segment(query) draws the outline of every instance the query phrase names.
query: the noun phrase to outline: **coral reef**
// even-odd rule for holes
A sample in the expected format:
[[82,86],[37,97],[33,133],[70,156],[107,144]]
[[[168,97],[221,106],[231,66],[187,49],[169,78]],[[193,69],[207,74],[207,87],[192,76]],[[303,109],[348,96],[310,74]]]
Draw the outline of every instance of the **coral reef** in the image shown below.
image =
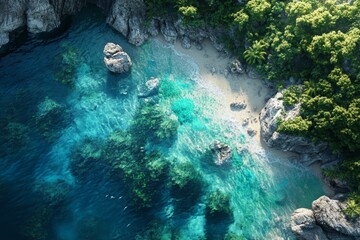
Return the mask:
[[37,129],[39,133],[49,141],[54,141],[59,135],[59,131],[70,123],[71,118],[71,114],[67,111],[66,107],[47,97],[39,104],[38,103],[36,115],[34,116]]

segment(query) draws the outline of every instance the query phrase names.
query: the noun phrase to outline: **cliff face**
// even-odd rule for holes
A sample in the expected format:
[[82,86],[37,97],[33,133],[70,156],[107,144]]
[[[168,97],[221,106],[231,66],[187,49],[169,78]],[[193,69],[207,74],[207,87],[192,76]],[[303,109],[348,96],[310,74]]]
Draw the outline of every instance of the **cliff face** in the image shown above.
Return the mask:
[[349,218],[344,213],[344,209],[347,207],[346,204],[338,200],[331,199],[325,196],[323,196],[312,203],[312,209],[306,209],[302,208],[298,209],[292,214],[291,221],[291,229],[298,238],[298,239],[309,240],[317,239],[322,240],[344,240],[348,239],[351,240],[360,239],[360,218]]
[[2,0],[0,2],[0,48],[12,40],[12,33],[17,30],[18,32],[26,30],[31,33],[35,33],[48,32],[53,30],[60,26],[63,16],[75,14],[88,3],[94,3],[105,11],[109,11],[112,1],[110,0],[20,0],[16,1]]
[[310,139],[299,136],[292,136],[287,134],[281,133],[277,131],[278,123],[279,119],[283,120],[292,119],[299,115],[301,106],[299,104],[288,110],[284,105],[281,92],[278,92],[273,98],[269,99],[267,103],[260,113],[261,134],[263,139],[268,146],[284,151],[293,152],[299,154],[299,161],[306,165],[310,165],[317,161],[323,164],[336,160],[336,157],[332,155],[326,143],[315,144]]
[[225,29],[213,29],[209,28],[203,29],[194,29],[183,27],[180,20],[176,17],[172,16],[167,16],[160,18],[156,18],[149,20],[145,25],[146,15],[146,7],[143,0],[20,0],[16,1],[4,0],[0,0],[0,38],[0,50],[4,50],[4,46],[13,40],[15,32],[20,32],[27,31],[31,33],[38,33],[51,31],[60,26],[62,18],[67,15],[74,15],[89,3],[96,5],[108,14],[107,23],[127,38],[130,43],[139,46],[150,36],[155,36],[161,33],[168,42],[173,43],[176,39],[180,39],[184,48],[189,48],[194,44],[198,49],[202,49],[201,42],[205,39],[209,39],[217,50],[222,52],[226,52],[225,48],[218,40],[224,33]]

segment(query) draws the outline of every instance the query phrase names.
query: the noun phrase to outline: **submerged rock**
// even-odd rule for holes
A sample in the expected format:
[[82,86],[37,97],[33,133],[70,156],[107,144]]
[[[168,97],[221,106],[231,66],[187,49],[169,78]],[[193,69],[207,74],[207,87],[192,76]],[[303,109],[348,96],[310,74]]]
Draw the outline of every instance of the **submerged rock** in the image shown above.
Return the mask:
[[138,97],[143,98],[145,98],[153,96],[158,94],[160,85],[160,80],[157,78],[153,78],[149,80],[144,84],[138,87],[138,92],[139,90]]
[[103,52],[105,56],[104,57],[104,62],[106,66],[111,72],[118,73],[128,72],[131,68],[132,64],[131,60],[128,54],[124,51],[123,50],[120,45],[112,43],[107,43],[104,48]]
[[217,165],[222,165],[225,163],[230,161],[232,157],[232,151],[230,147],[226,144],[218,140],[217,140],[210,144],[210,148],[213,153],[215,154],[215,158],[214,163]]
[[327,196],[323,196],[312,203],[312,209],[303,209],[305,208],[298,209],[292,214],[291,221],[291,228],[295,235],[300,239],[311,240],[315,239],[324,240],[333,240],[360,239],[360,220],[358,216],[357,219],[348,219],[344,212],[346,208],[346,204],[338,200],[331,199]]

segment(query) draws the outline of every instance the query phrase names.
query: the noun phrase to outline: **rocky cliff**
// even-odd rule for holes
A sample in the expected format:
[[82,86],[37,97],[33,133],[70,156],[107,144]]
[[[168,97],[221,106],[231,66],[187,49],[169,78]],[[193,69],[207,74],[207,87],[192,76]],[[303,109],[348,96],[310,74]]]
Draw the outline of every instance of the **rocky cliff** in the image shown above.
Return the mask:
[[299,239],[308,240],[318,239],[319,240],[356,240],[360,239],[360,218],[350,218],[345,215],[344,210],[347,207],[346,204],[338,200],[331,199],[325,196],[323,196],[312,203],[312,209],[299,208],[292,214],[291,221],[291,228],[294,233]]
[[165,40],[172,43],[179,38],[184,48],[189,48],[193,45],[200,49],[201,43],[204,39],[209,39],[217,50],[224,52],[226,51],[223,45],[218,40],[223,33],[224,29],[194,29],[183,27],[180,20],[176,17],[172,16],[166,16],[149,20],[145,25],[146,15],[146,7],[143,0],[45,0],[20,0],[16,1],[4,0],[0,0],[0,50],[4,50],[7,44],[17,37],[17,33],[25,32],[34,33],[48,32],[53,30],[60,26],[62,19],[66,16],[75,14],[88,4],[94,4],[101,8],[108,16],[107,23],[127,38],[129,42],[137,46],[142,44],[148,37],[157,35],[160,33],[164,36]]
[[299,154],[299,161],[306,165],[310,165],[316,162],[323,164],[336,160],[336,157],[332,155],[326,143],[322,143],[316,144],[309,139],[304,137],[288,135],[277,131],[279,120],[285,120],[292,119],[299,115],[301,106],[298,104],[291,108],[286,108],[281,97],[283,97],[282,92],[278,92],[273,98],[269,99],[265,106],[262,110],[260,114],[261,134],[263,139],[268,146],[284,151],[293,152]]

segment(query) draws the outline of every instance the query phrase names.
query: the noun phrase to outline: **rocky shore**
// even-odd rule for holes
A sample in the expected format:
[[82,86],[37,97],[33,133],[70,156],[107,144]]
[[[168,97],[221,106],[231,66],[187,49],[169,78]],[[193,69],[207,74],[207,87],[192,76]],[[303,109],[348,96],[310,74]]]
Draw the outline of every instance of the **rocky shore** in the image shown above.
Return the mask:
[[[94,4],[101,8],[107,15],[107,23],[127,38],[130,43],[139,46],[150,37],[154,37],[161,34],[167,42],[173,43],[177,40],[181,40],[181,45],[187,49],[193,46],[202,50],[202,44],[207,38],[219,52],[227,52],[219,40],[223,30],[205,29],[194,29],[183,27],[180,20],[169,17],[151,19],[145,26],[146,14],[144,0],[61,0],[57,1],[51,0],[26,0],[12,1],[6,0],[0,2],[0,52],[6,52],[11,44],[17,37],[21,33],[27,32],[33,34],[52,31],[58,28],[66,16],[75,14],[88,4]],[[292,214],[291,225],[293,231],[299,239],[360,239],[360,226],[358,221],[352,221],[346,218],[343,211],[346,206],[340,199],[332,199],[324,196],[313,202],[312,209],[298,209]],[[299,154],[298,161],[308,166],[319,161],[323,166],[337,160],[330,152],[325,143],[315,144],[307,138],[287,135],[277,131],[278,122],[279,118],[284,119],[292,118],[298,115],[300,110],[300,105],[290,108],[285,107],[282,100],[282,92],[269,99],[260,114],[261,136],[266,144],[270,147]],[[234,64],[234,71],[244,72],[241,66]],[[239,108],[239,104],[234,106]]]
[[33,34],[52,31],[56,29],[60,26],[63,19],[70,15],[74,15],[88,4],[95,4],[107,14],[107,23],[127,38],[130,43],[139,46],[147,39],[162,34],[167,42],[173,43],[178,39],[180,39],[184,48],[190,48],[193,44],[198,50],[202,48],[201,44],[205,39],[209,39],[217,50],[224,52],[226,51],[224,47],[219,40],[223,30],[205,29],[194,29],[183,27],[180,20],[172,17],[154,18],[145,25],[146,15],[146,8],[143,0],[118,0],[114,1],[108,0],[63,0],[59,1],[47,0],[31,0],[29,1],[21,0],[16,2],[10,1],[0,1],[0,7],[1,11],[0,16],[0,51],[5,52],[10,44],[21,33],[27,32]]

